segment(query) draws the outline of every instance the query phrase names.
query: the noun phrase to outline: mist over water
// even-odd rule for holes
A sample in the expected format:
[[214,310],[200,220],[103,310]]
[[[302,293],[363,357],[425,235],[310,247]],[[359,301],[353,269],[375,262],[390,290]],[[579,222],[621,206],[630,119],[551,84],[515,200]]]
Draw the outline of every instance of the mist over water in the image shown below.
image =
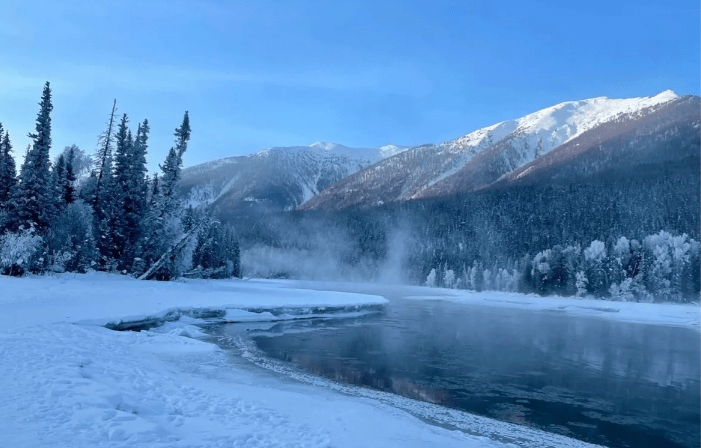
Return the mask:
[[[385,284],[411,284],[406,270],[410,248],[415,239],[408,226],[403,225],[393,229],[388,229],[383,239],[381,253],[360,253],[356,242],[344,231],[337,231],[332,235],[317,229],[308,229],[304,236],[285,235],[283,239],[296,238],[295,244],[285,245],[272,245],[256,244],[241,252],[243,272],[244,277],[269,278],[290,278],[307,280],[356,281],[370,281]],[[292,232],[300,232],[300,229],[290,230]]]

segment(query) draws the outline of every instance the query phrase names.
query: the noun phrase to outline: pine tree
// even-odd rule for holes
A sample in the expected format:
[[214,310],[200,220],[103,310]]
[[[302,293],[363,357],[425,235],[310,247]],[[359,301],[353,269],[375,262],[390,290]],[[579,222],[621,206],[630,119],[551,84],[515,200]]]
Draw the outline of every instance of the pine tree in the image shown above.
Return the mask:
[[52,170],[52,181],[53,183],[52,188],[53,190],[52,199],[56,208],[57,214],[60,214],[65,208],[67,204],[64,200],[63,192],[66,181],[66,163],[64,154],[60,154],[55,163]]
[[114,121],[116,110],[116,100],[114,100],[106,131],[100,136],[98,149],[95,158],[95,163],[96,167],[95,174],[96,181],[92,203],[96,223],[95,227],[96,231],[96,243],[100,256],[100,266],[104,269],[109,269],[112,244],[110,230],[110,226],[108,221],[113,212],[112,207],[111,194],[113,193],[112,176],[112,149],[114,138]]
[[147,279],[152,278],[166,280],[180,274],[182,269],[191,260],[185,260],[187,249],[199,231],[199,225],[188,231],[184,231],[182,222],[183,212],[176,190],[182,166],[182,157],[186,150],[191,132],[188,113],[186,111],[182,123],[175,131],[175,146],[171,148],[161,168],[162,174],[160,178],[155,177],[150,202],[149,212],[142,227],[143,239],[141,245],[144,249],[145,264],[150,267],[139,278]]
[[114,137],[113,132],[114,118],[116,110],[116,100],[115,98],[109,120],[107,129],[99,138],[99,144],[95,160],[96,169],[95,174],[97,179],[92,206],[98,220],[103,220],[107,212],[103,208],[106,197],[109,193],[112,170],[112,148]]
[[126,238],[129,216],[133,210],[131,203],[133,199],[129,190],[129,180],[131,173],[131,156],[133,144],[132,135],[128,128],[128,118],[125,113],[120,121],[116,135],[116,148],[114,162],[114,172],[110,200],[112,204],[111,208],[114,212],[109,216],[110,250],[111,259],[117,260],[121,258],[128,243]]
[[148,148],[148,141],[150,129],[148,122],[146,119],[139,125],[134,141],[132,157],[132,166],[133,174],[131,178],[133,184],[131,187],[135,195],[141,199],[138,205],[140,206],[139,214],[142,218],[144,216],[148,192],[147,165],[146,156]]
[[0,122],[0,210],[8,210],[10,206],[10,200],[17,182],[16,175],[16,167],[14,159],[11,153],[12,148],[8,132],[2,133],[2,125]]
[[124,114],[116,135],[116,145],[113,201],[115,201],[115,211],[111,228],[114,259],[119,261],[118,266],[119,270],[130,270],[136,257],[137,245],[146,209],[147,186],[145,174],[147,170],[145,154],[146,156],[149,129],[147,120],[140,124],[135,139],[127,126],[128,118]]
[[64,203],[68,205],[72,204],[77,199],[75,186],[76,178],[75,170],[76,146],[72,145],[68,150],[66,157],[66,173],[64,182],[62,186],[62,194]]
[[51,201],[50,165],[49,154],[51,146],[51,119],[50,115],[53,108],[51,100],[51,91],[49,82],[46,82],[44,88],[36,121],[36,132],[28,135],[34,141],[28,150],[21,168],[19,183],[14,199],[16,210],[16,217],[19,225],[27,228],[34,227],[41,231],[47,229],[53,213]]
[[181,126],[177,128],[174,134],[176,138],[175,147],[171,147],[164,164],[160,166],[163,173],[161,177],[161,191],[163,198],[163,213],[171,213],[177,209],[176,189],[182,167],[182,157],[187,149],[187,145],[190,138],[191,131],[189,123],[189,116],[186,110]]

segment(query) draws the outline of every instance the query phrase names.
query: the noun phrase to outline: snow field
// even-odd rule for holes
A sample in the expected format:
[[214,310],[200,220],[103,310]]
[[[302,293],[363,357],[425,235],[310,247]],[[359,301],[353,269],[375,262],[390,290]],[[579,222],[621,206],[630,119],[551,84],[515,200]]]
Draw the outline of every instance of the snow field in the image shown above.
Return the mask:
[[180,306],[227,310],[231,319],[252,318],[251,313],[230,310],[233,305],[266,307],[355,306],[384,303],[384,299],[375,296],[288,289],[275,282],[218,281],[174,283],[139,282],[124,277],[94,274],[87,275],[14,279],[0,276],[0,447],[77,447],[100,446],[129,447],[281,447],[430,446],[495,447],[508,445],[427,424],[401,410],[367,398],[351,396],[281,378],[271,372],[237,361],[214,345],[195,339],[202,334],[193,324],[199,320],[187,316],[147,332],[115,332],[98,325],[118,321],[128,315],[138,319],[166,314]]

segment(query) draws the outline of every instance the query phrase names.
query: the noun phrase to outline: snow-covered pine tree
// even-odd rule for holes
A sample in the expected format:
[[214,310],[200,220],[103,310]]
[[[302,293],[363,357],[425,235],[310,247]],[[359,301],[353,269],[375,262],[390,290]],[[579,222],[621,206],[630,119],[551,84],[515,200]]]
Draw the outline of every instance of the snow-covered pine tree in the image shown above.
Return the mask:
[[65,210],[61,213],[52,225],[48,240],[52,265],[52,270],[57,271],[85,272],[95,264],[99,256],[95,243],[93,230],[94,220],[92,208],[81,200],[76,200],[66,206]]
[[191,263],[191,258],[186,260],[186,252],[193,248],[191,243],[199,232],[199,225],[185,233],[182,222],[183,212],[181,202],[177,196],[177,185],[182,167],[182,157],[186,150],[191,133],[188,112],[185,112],[182,124],[176,130],[174,134],[176,138],[175,146],[171,148],[164,162],[160,167],[162,172],[160,179],[155,178],[151,197],[151,206],[144,222],[142,244],[145,261],[145,265],[149,268],[138,278],[147,279],[154,278],[164,280],[180,275],[186,264]]
[[94,170],[95,184],[92,200],[92,205],[96,222],[96,235],[97,247],[100,254],[100,267],[104,269],[109,269],[111,243],[108,219],[111,215],[113,211],[111,209],[112,203],[110,196],[113,191],[112,182],[112,150],[114,138],[114,121],[116,110],[116,100],[115,98],[107,125],[106,131],[100,135],[98,142],[98,148],[94,158],[95,172]]
[[3,136],[2,125],[0,122],[0,210],[8,210],[11,197],[17,182],[16,175],[16,167],[14,159],[11,153],[12,147],[9,136],[9,132],[5,131]]
[[182,157],[186,150],[191,132],[188,113],[186,110],[181,126],[176,129],[174,135],[176,137],[175,146],[171,148],[163,165],[160,166],[163,173],[161,177],[161,192],[163,200],[162,204],[164,213],[171,213],[179,207],[176,192],[176,187],[179,180],[182,167]]
[[[116,147],[114,161],[114,169],[112,187],[110,196],[112,214],[108,218],[108,226],[110,238],[110,258],[116,261],[120,261],[128,244],[127,235],[128,219],[133,210],[132,201],[132,193],[129,188],[131,174],[131,168],[133,145],[133,140],[131,132],[128,128],[129,117],[124,113],[118,127],[115,138]],[[118,268],[123,269],[122,262]],[[132,265],[128,262],[127,266]]]
[[192,258],[193,271],[190,272],[190,277],[211,278],[223,278],[238,277],[240,273],[240,255],[237,235],[232,227],[212,218],[208,213],[199,212],[189,207],[186,211],[185,227],[186,231],[200,224],[200,228]]
[[63,197],[63,202],[67,205],[69,205],[77,200],[75,184],[76,180],[75,166],[77,146],[73,145],[68,148],[66,156],[66,173],[61,193]]
[[585,274],[588,281],[588,291],[592,294],[598,297],[605,295],[608,291],[610,286],[607,273],[605,267],[605,262],[607,258],[607,254],[604,242],[597,240],[591,242],[590,246],[583,251],[584,257]]
[[[146,175],[147,169],[146,155],[148,144],[148,136],[149,130],[148,121],[144,119],[144,122],[139,124],[135,138],[128,132],[127,138],[129,150],[126,159],[125,170],[118,169],[117,176],[117,182],[123,187],[123,199],[120,203],[121,225],[120,233],[123,239],[124,245],[119,260],[119,270],[131,270],[138,251],[138,242],[147,208],[147,192],[148,188]],[[122,163],[118,159],[118,164]],[[123,176],[123,180],[119,179]]]
[[145,210],[148,193],[147,165],[146,156],[148,149],[148,141],[150,129],[148,120],[144,119],[143,123],[139,125],[133,147],[132,158],[132,165],[133,175],[130,181],[134,183],[130,187],[135,195],[142,199],[139,205],[143,208],[139,212],[143,218]]
[[52,200],[56,209],[57,214],[60,214],[65,208],[67,204],[65,202],[63,193],[66,180],[66,162],[64,154],[60,154],[56,160],[52,170]]
[[93,207],[99,220],[103,214],[101,210],[101,205],[109,191],[109,181],[111,177],[112,169],[112,147],[114,139],[113,130],[114,122],[114,118],[116,111],[116,100],[115,98],[106,130],[98,139],[98,148],[94,159],[94,164],[96,168],[95,173],[97,181],[93,201]]
[[39,232],[47,229],[53,215],[49,152],[51,147],[51,119],[50,115],[53,108],[51,98],[50,82],[46,82],[43,91],[42,98],[39,104],[40,108],[36,121],[36,132],[28,135],[33,141],[31,147],[27,152],[19,176],[19,184],[13,199],[17,224],[26,228],[35,227]]
[[137,254],[137,245],[146,209],[147,185],[145,175],[147,170],[145,154],[146,156],[149,129],[147,120],[139,124],[135,139],[128,127],[128,118],[125,113],[120,122],[116,135],[116,145],[113,184],[113,192],[111,196],[114,211],[109,222],[111,249],[111,258],[117,262],[117,269],[125,271],[131,271]]
[[11,204],[11,199],[17,183],[16,174],[16,168],[14,159],[11,153],[12,149],[8,132],[2,133],[2,126],[0,123],[0,235],[12,225],[11,219],[12,215]]

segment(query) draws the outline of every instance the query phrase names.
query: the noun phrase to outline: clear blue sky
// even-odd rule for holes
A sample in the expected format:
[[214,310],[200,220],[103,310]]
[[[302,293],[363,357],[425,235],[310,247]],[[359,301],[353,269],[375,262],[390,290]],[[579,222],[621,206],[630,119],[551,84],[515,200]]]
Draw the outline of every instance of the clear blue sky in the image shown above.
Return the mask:
[[147,117],[153,126],[149,162],[153,170],[164,157],[184,111],[189,109],[193,133],[186,166],[222,157],[250,153],[269,146],[303,145],[322,140],[367,147],[391,143],[411,145],[451,139],[483,126],[522,115],[562,101],[604,96],[616,98],[652,95],[669,88],[681,94],[700,94],[699,0],[649,1],[451,1],[325,0],[321,1],[125,0],[117,2],[4,0],[0,5],[0,120],[10,132],[17,153],[23,154],[32,130],[44,81],[51,81],[54,97],[54,152],[73,142],[92,153],[115,97],[119,112],[128,114],[133,124]]

